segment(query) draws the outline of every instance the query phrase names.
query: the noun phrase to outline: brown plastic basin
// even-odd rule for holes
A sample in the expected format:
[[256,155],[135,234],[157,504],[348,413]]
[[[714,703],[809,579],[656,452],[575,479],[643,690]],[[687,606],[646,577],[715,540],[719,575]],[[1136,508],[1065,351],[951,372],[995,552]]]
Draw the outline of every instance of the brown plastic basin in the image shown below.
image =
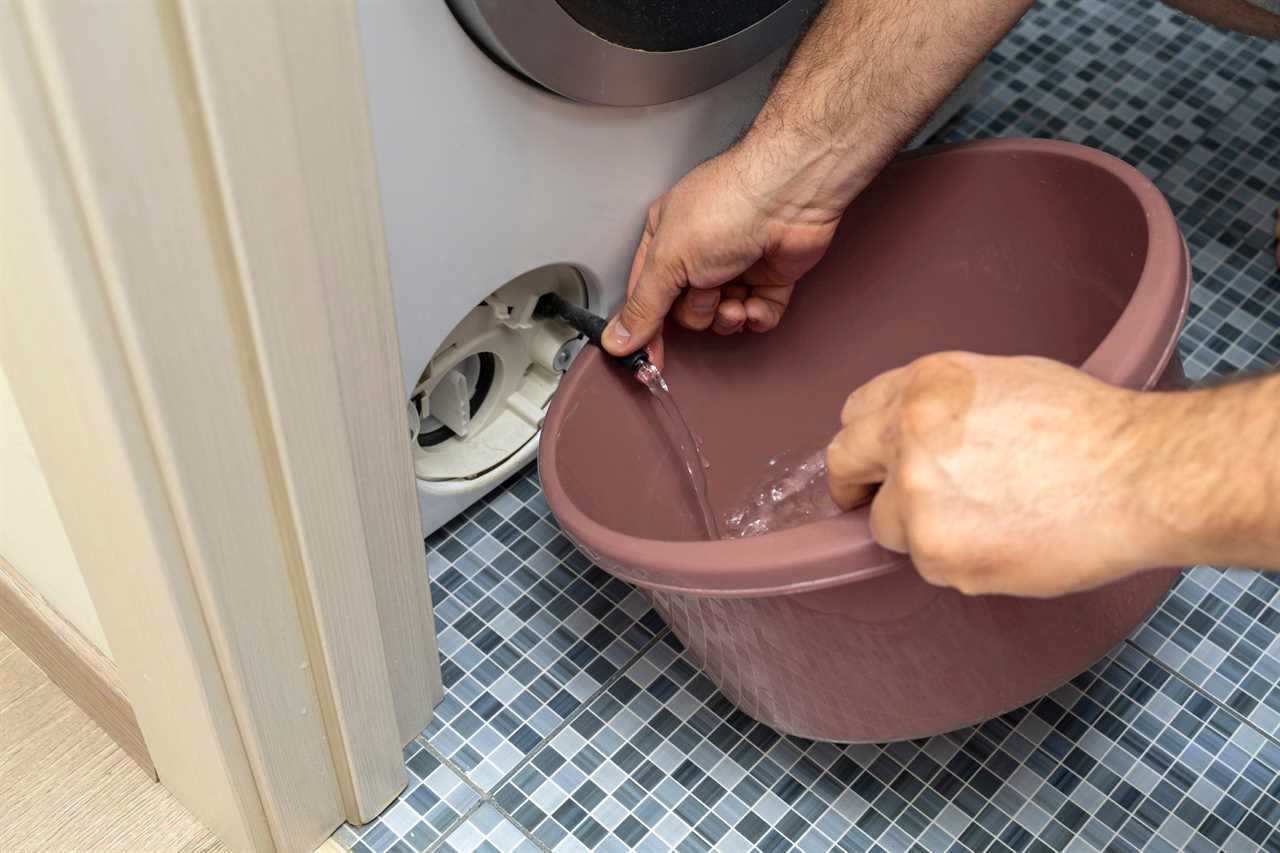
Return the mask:
[[[996,140],[927,149],[900,157],[850,206],[827,256],[800,282],[783,323],[774,332],[723,337],[668,328],[666,377],[708,459],[711,503],[721,514],[742,500],[779,452],[823,448],[837,427],[840,405],[851,390],[878,373],[932,351],[1047,355],[1118,385],[1140,389],[1182,380],[1175,348],[1190,284],[1186,249],[1165,199],[1142,174],[1108,155],[1073,144],[1042,140]],[[1166,593],[1174,572],[1157,570],[1094,591],[1046,601],[997,596],[968,597],[924,583],[906,559],[881,549],[871,538],[867,509],[750,539],[705,542],[684,474],[661,435],[647,391],[592,347],[578,357],[553,401],[541,437],[540,473],[547,500],[566,533],[602,568],[646,590],[657,609],[726,695],[755,718],[786,732],[817,739],[853,742],[917,738],[980,721],[1034,699],[1081,672],[1127,635]]]

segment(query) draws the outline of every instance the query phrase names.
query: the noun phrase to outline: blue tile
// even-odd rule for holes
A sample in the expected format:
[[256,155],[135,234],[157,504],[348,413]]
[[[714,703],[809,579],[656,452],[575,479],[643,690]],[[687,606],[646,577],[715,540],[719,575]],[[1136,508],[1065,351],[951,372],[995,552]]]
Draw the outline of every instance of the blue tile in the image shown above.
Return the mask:
[[1093,146],[1129,161],[1153,178],[1171,166],[1204,133],[1228,115],[1236,103],[1280,65],[1280,50],[1267,42],[1209,28],[1165,6],[1142,1],[1078,0],[1038,4],[992,53],[981,99],[942,132],[947,141],[989,136],[1049,136]]
[[[1278,47],[1269,45],[1265,54],[1271,76],[1244,95],[1230,113],[1218,120],[1156,181],[1171,202],[1192,252],[1195,279],[1188,320],[1179,348],[1190,378],[1201,380],[1280,364],[1280,279],[1274,255],[1274,227],[1280,179],[1280,73],[1273,59]],[[1280,736],[1280,578],[1241,569],[1198,567],[1184,573],[1168,598],[1131,639],[1144,650],[1268,734]]]
[[444,853],[536,853],[539,849],[535,843],[493,806],[487,803],[482,805],[462,824],[447,836],[438,849]]
[[481,799],[479,794],[459,775],[415,741],[406,751],[409,783],[405,790],[377,818],[362,826],[344,825],[334,836],[339,842],[354,850],[357,842],[378,853],[425,850],[453,828]]
[[[535,849],[522,828],[548,848],[566,850],[978,850],[1278,850],[1280,842],[1280,580],[1239,569],[1193,568],[1125,646],[1052,695],[984,725],[919,742],[851,747],[783,738],[732,709],[672,639],[665,638],[626,668],[664,629],[639,593],[591,565],[558,530],[531,467],[427,540],[446,695],[429,730],[405,751],[410,787],[376,822],[339,830],[338,841],[358,851]],[[1089,144],[1128,160],[1153,178],[1168,197],[1191,249],[1195,284],[1179,351],[1193,380],[1280,363],[1280,285],[1270,244],[1280,166],[1280,45],[1216,30],[1149,0],[1047,0],[1036,5],[991,55],[981,96],[938,135],[945,140],[1012,135],[1051,136]],[[493,801],[489,802],[440,760],[443,756]]]
[[[723,723],[735,711],[717,692],[691,703],[685,689],[697,672],[676,640],[666,636],[580,713],[595,720],[588,737],[568,728],[542,747],[533,762],[557,765],[588,747],[602,755],[590,783],[569,792],[544,775],[532,786],[511,781],[497,793],[500,803],[536,803],[538,808],[514,809],[516,821],[538,838],[560,840],[591,819],[624,844],[637,846],[665,827],[672,847],[691,837],[713,846],[727,838],[764,849],[868,848],[901,849],[948,839],[971,849],[1031,849],[1036,841],[1056,851],[1075,843],[1098,849],[1178,849],[1192,838],[1211,845],[1247,831],[1259,836],[1273,812],[1280,813],[1280,750],[1255,730],[1214,705],[1132,647],[1123,647],[1053,694],[984,725],[913,743],[841,746],[781,736],[757,724],[709,749],[710,774],[696,773],[688,760],[664,770],[641,758],[636,746],[671,707],[691,708]],[[667,685],[668,700],[640,715],[618,696],[638,696],[658,682]],[[834,796],[806,798],[799,777],[828,780]],[[1006,745],[1046,756],[1039,772],[1012,758]],[[1201,773],[1186,768],[1188,750],[1201,752],[1213,771]],[[1169,730],[1179,734],[1182,751],[1169,754],[1157,744]],[[1117,721],[1105,732],[1079,714]],[[613,746],[601,748],[596,739],[607,730],[618,734]],[[1175,725],[1193,734],[1212,733],[1196,746]],[[1170,820],[1185,822],[1191,834],[1182,839]],[[735,748],[746,741],[765,745],[745,754]],[[1123,753],[1127,759],[1107,769],[1106,756]],[[1149,736],[1128,738],[1140,724],[1149,728]],[[1251,777],[1274,788],[1268,794]]]
[[[1273,229],[1280,169],[1280,45],[1213,33],[1169,10],[1138,12],[1119,2],[1112,14],[1152,14],[1163,21],[1150,31],[1123,40],[1138,49],[1173,23],[1183,32],[1174,62],[1165,55],[1138,64],[1159,71],[1147,77],[1163,88],[1155,99],[1144,97],[1142,87],[1116,88],[1158,113],[1177,100],[1174,121],[1162,120],[1160,130],[1172,143],[1151,159],[1133,134],[1119,133],[1100,146],[1145,168],[1169,198],[1191,249],[1195,280],[1188,322],[1178,349],[1194,380],[1280,364],[1280,282],[1273,254]],[[1275,596],[1280,580],[1243,570],[1225,571],[1201,567],[1187,573],[1167,601],[1133,637],[1139,646],[1271,735],[1280,734],[1280,601]],[[1012,78],[997,72],[992,87],[1007,79],[1028,82],[1026,62],[1010,62]],[[1011,132],[1034,132],[1035,110],[1015,116]],[[1115,81],[1135,69],[1122,66],[1097,72]],[[982,110],[953,127],[955,133],[973,130]],[[1073,116],[1070,127],[1088,123],[1090,107]],[[1080,66],[1069,66],[1077,76],[1056,86],[1079,85]],[[1125,122],[1102,121],[1124,131]]]
[[[424,737],[486,791],[509,773],[650,639],[661,624],[641,594],[592,565],[561,535],[540,493],[532,466],[487,499],[428,538],[428,568],[431,575],[446,693]],[[535,527],[543,534],[539,542],[526,535]]]

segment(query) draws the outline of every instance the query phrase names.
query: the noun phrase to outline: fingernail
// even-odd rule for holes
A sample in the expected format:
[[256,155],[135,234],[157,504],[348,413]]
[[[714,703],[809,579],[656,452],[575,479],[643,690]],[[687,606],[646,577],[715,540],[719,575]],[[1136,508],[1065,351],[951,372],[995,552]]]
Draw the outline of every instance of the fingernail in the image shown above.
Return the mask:
[[691,293],[689,297],[693,307],[699,309],[708,309],[714,307],[718,301],[717,295],[714,291],[700,290]]
[[610,336],[613,342],[620,346],[624,345],[631,339],[631,334],[622,323],[621,320],[616,320],[611,324],[610,331]]

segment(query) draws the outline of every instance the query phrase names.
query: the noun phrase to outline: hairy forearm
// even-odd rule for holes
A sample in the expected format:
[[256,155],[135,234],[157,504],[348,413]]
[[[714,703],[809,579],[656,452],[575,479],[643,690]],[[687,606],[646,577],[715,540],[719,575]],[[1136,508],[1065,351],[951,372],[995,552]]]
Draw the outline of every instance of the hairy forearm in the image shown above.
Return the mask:
[[787,207],[777,213],[796,220],[838,219],[844,208],[915,132],[1032,4],[1032,0],[830,0],[798,47],[750,130],[739,144],[745,185],[753,187],[767,200]]
[[1152,523],[1153,562],[1178,565],[1203,563],[1280,570],[1280,374],[1271,374],[1204,390],[1176,393],[1143,395],[1135,408],[1134,430],[1138,465],[1134,482],[1141,493],[1133,496]]

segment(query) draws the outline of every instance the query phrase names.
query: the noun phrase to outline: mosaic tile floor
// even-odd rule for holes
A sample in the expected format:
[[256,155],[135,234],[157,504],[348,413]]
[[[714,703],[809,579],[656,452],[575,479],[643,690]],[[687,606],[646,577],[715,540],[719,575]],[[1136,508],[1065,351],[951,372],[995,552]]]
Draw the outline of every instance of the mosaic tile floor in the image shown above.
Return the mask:
[[[737,712],[691,662],[640,594],[591,565],[557,530],[531,468],[427,541],[446,692],[434,723],[404,751],[411,784],[374,823],[340,829],[336,837],[354,851],[748,851],[1280,851],[1280,577],[1198,566],[1184,574],[1160,608],[1120,648],[1048,697],[975,728],[916,742],[848,747],[783,737]],[[939,135],[947,141],[990,136],[1053,136],[1099,147],[1132,162],[1157,181],[1171,201],[1192,251],[1196,285],[1180,352],[1193,379],[1280,363],[1280,287],[1270,236],[1280,192],[1280,46],[1214,30],[1147,0],[1044,0],[993,53],[981,98]]]
[[668,636],[657,643],[495,793],[496,803],[548,848],[559,850],[909,850],[1003,850],[1058,851],[1066,849],[1249,850],[1280,845],[1280,747],[1127,645],[1048,697],[993,721],[924,741],[844,747],[781,736],[735,710]]

